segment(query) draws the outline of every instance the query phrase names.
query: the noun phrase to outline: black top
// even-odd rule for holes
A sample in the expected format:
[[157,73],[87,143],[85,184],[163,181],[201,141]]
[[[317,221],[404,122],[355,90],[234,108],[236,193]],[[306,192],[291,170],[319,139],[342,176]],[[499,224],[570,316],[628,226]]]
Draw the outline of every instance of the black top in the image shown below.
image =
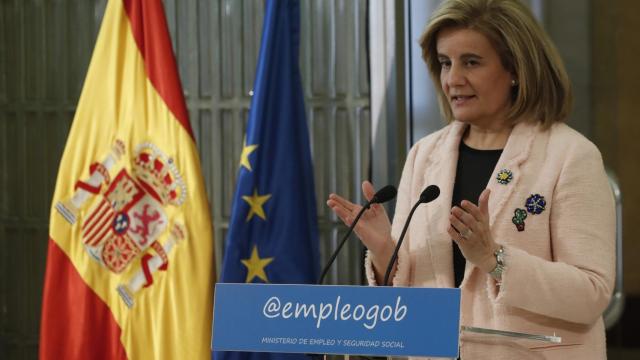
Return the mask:
[[[477,205],[479,196],[491,180],[494,169],[502,153],[502,150],[479,150],[471,148],[461,141],[459,148],[459,155],[453,192],[452,201],[452,207],[455,205],[460,206],[461,200],[468,200]],[[453,258],[455,287],[459,287],[463,279],[465,269],[466,261],[456,243],[452,241],[453,247]]]

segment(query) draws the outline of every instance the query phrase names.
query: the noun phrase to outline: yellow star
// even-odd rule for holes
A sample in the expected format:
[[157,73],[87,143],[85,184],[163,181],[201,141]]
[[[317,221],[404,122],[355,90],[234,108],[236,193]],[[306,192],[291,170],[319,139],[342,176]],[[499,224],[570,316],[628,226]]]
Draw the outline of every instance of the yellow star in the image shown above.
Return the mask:
[[267,265],[273,261],[274,257],[268,258],[260,258],[258,252],[257,246],[254,245],[250,258],[242,260],[241,261],[247,268],[247,277],[245,282],[249,283],[256,277],[263,280],[266,284],[269,282],[266,275],[264,269]]
[[242,196],[243,200],[247,202],[251,207],[248,215],[246,221],[248,222],[254,216],[252,215],[257,215],[264,220],[266,220],[266,216],[264,210],[261,206],[267,201],[268,201],[272,194],[263,195],[261,196],[257,194],[257,189],[254,189],[254,194],[251,196]]
[[251,165],[249,160],[248,158],[251,153],[257,149],[258,145],[248,145],[247,147],[246,140],[246,136],[243,142],[243,147],[241,155],[240,163],[241,164],[239,165],[244,167],[250,171],[252,171]]

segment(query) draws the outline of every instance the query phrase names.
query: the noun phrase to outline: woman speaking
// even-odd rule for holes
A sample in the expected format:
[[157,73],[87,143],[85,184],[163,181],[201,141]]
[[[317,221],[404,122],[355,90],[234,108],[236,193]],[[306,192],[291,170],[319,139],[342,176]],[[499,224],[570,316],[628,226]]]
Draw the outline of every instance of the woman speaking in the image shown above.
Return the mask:
[[[600,154],[595,145],[565,124],[572,102],[569,80],[557,50],[526,7],[516,0],[448,0],[434,12],[420,40],[424,59],[437,89],[442,115],[450,124],[417,142],[409,152],[400,181],[396,210],[392,225],[381,205],[375,205],[362,217],[355,230],[367,249],[366,271],[370,285],[380,284],[408,213],[424,188],[433,183],[441,188],[441,196],[430,205],[418,207],[391,275],[394,286],[437,287],[461,287],[461,325],[537,334],[555,334],[563,339],[560,345],[515,341],[504,338],[461,335],[461,359],[606,359],[605,332],[602,316],[612,293],[615,274],[615,219],[614,202]],[[327,204],[345,223],[350,224],[361,207],[335,194],[330,194]],[[364,182],[364,196],[370,200],[375,191],[372,183]]]

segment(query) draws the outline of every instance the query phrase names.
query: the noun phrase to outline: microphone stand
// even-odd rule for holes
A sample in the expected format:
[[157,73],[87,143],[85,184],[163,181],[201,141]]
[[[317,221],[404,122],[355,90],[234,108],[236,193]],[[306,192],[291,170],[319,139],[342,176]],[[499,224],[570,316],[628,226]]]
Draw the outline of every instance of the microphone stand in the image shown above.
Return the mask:
[[388,286],[388,282],[391,271],[396,261],[398,256],[399,250],[405,237],[408,226],[412,218],[415,211],[420,204],[428,203],[436,199],[440,194],[440,188],[436,185],[430,185],[424,189],[420,195],[419,200],[415,204],[411,210],[407,219],[405,223],[398,242],[395,247],[394,252],[389,262],[386,270],[384,279],[383,286]]
[[343,238],[337,248],[324,268],[317,283],[319,285],[322,283],[329,269],[337,257],[342,248],[353,231],[356,225],[366,210],[370,209],[372,204],[382,204],[394,198],[397,193],[397,189],[391,185],[387,185],[376,192],[370,200],[363,206],[350,226],[348,231]]
[[394,252],[388,264],[385,274],[384,280],[382,286],[388,286],[388,282],[391,271],[397,259],[399,251],[405,236],[407,230],[413,215],[418,206],[423,203],[419,200],[412,208],[399,238],[398,242],[394,248]]
[[317,283],[319,285],[321,285],[328,271],[335,260],[341,249],[343,247],[350,235],[353,231],[360,218],[364,213],[364,212],[370,208],[372,202],[367,202],[366,206],[363,206],[350,226],[347,232],[334,252],[323,270],[321,275]]

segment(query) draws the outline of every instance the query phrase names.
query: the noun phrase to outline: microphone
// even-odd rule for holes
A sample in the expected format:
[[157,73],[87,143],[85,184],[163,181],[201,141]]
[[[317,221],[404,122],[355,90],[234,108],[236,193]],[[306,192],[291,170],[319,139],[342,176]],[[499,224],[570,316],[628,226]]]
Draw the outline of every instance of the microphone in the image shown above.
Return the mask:
[[329,269],[336,258],[341,249],[352,232],[360,218],[364,213],[367,210],[374,204],[378,203],[379,204],[387,202],[395,197],[397,193],[397,189],[392,185],[387,185],[376,192],[372,198],[365,204],[357,215],[353,222],[350,226],[347,232],[341,241],[339,245],[332,255],[327,264],[324,268],[320,277],[317,283],[321,285]]
[[387,287],[390,274],[393,267],[397,259],[398,253],[401,246],[410,222],[415,211],[420,204],[428,203],[436,199],[440,194],[440,188],[436,185],[430,185],[423,190],[418,201],[415,204],[411,210],[409,215],[405,223],[399,239],[395,247],[394,252],[388,264],[385,274],[383,285]]

